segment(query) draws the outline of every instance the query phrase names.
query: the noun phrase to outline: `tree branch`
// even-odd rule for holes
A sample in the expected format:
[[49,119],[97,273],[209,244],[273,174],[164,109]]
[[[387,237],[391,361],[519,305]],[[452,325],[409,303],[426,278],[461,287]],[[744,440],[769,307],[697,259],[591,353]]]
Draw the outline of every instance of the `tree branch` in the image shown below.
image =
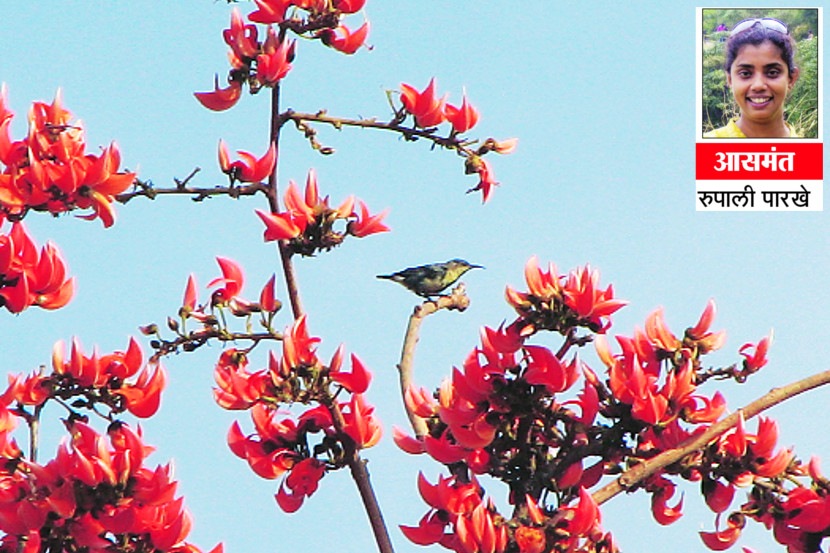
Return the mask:
[[233,185],[227,186],[219,185],[212,187],[197,187],[189,186],[189,183],[201,169],[197,167],[184,179],[173,178],[175,186],[171,188],[158,188],[150,181],[144,181],[137,179],[133,182],[134,189],[130,192],[119,194],[114,197],[117,202],[124,204],[137,197],[145,197],[152,200],[161,195],[190,195],[194,201],[202,201],[211,196],[226,195],[236,199],[242,196],[250,196],[260,192],[267,192],[266,187],[260,183],[255,183],[244,186],[237,186]]
[[830,383],[830,369],[784,386],[775,388],[731,415],[712,425],[702,434],[688,439],[676,448],[665,451],[654,457],[627,470],[616,479],[592,494],[597,504],[602,504],[622,492],[630,489],[665,467],[678,461],[687,455],[703,449],[713,441],[737,424],[741,415],[747,420],[780,403],[804,392]]
[[355,119],[329,116],[324,109],[316,113],[305,113],[288,110],[280,116],[285,121],[293,121],[297,127],[311,142],[313,148],[324,154],[333,153],[333,149],[321,146],[316,140],[316,131],[308,126],[307,122],[317,122],[329,125],[339,130],[345,126],[376,129],[390,131],[401,134],[406,140],[413,141],[419,139],[425,139],[440,147],[456,150],[460,156],[468,158],[478,154],[470,146],[477,141],[460,140],[454,133],[445,137],[435,135],[436,129],[432,128],[423,129],[403,126],[397,118],[387,122],[381,122],[374,118]]
[[[436,300],[428,300],[417,306],[409,319],[401,354],[401,361],[397,366],[399,373],[399,380],[403,399],[407,389],[412,385],[414,370],[414,358],[416,346],[419,339],[419,330],[424,318],[442,309],[463,311],[469,306],[470,300],[466,294],[464,285],[461,283],[453,289],[451,294],[441,296]],[[404,398],[403,405],[416,437],[422,437],[426,435],[428,430],[425,420],[410,410]]]

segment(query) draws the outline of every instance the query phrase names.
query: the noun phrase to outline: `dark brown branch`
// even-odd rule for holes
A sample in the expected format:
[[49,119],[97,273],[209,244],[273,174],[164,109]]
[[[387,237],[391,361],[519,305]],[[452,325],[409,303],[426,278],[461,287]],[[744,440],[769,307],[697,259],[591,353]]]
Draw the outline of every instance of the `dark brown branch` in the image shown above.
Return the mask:
[[267,340],[283,341],[282,334],[273,332],[251,333],[230,332],[218,327],[208,327],[185,335],[181,335],[171,340],[165,340],[158,338],[152,341],[151,345],[156,351],[151,358],[152,362],[162,357],[176,353],[181,350],[192,351],[206,344],[209,340],[213,339],[223,342],[234,342],[249,341],[253,344],[245,351],[250,351],[261,342]]
[[747,420],[784,401],[804,392],[830,383],[830,369],[808,377],[788,385],[776,388],[708,428],[705,432],[689,439],[676,448],[665,451],[654,457],[627,470],[615,480],[592,494],[593,498],[598,504],[602,504],[622,492],[631,489],[663,468],[680,460],[685,456],[703,449],[738,423],[741,415]]
[[212,187],[195,187],[188,184],[201,169],[197,167],[184,179],[173,178],[175,186],[171,188],[156,188],[151,181],[135,180],[133,191],[120,194],[115,196],[115,201],[124,204],[137,197],[145,197],[152,200],[161,195],[184,195],[191,196],[194,201],[201,201],[209,197],[223,195],[235,198],[254,195],[267,190],[262,183],[255,183],[242,186],[231,185],[227,186],[219,185]]
[[[360,456],[359,450],[353,446],[349,447],[347,442],[346,458],[351,474],[355,482],[370,523],[374,537],[380,553],[395,553],[392,544],[365,462]],[[288,241],[280,239],[278,246],[292,312],[295,319],[304,315],[298,284]],[[270,138],[279,150],[280,130],[287,120],[279,114],[280,89],[278,84],[272,91]],[[340,435],[347,436],[345,430],[346,424],[340,407],[332,397],[326,397],[324,403],[332,416],[334,427]],[[276,164],[274,170],[268,181],[268,192],[269,206],[272,213],[279,213],[278,190],[278,168]]]
[[339,130],[345,126],[376,129],[390,131],[400,134],[407,140],[425,139],[440,147],[456,150],[459,155],[467,158],[477,155],[477,152],[469,147],[476,141],[463,140],[452,134],[446,137],[435,135],[436,128],[423,129],[401,125],[396,118],[388,122],[381,122],[374,118],[364,119],[354,119],[330,116],[323,110],[316,113],[305,113],[288,110],[281,115],[283,121],[293,121],[297,127],[311,142],[313,147],[325,154],[332,153],[332,149],[321,146],[316,140],[316,131],[307,126],[307,122],[317,122],[327,124]]
[[[304,312],[295,270],[292,260],[292,253],[287,240],[279,240],[278,249],[285,279],[288,296],[294,318],[296,319],[302,316]],[[278,84],[272,88],[270,131],[270,139],[276,146],[279,153],[279,144],[280,132],[285,121],[279,113],[280,85]],[[267,193],[270,211],[275,214],[280,212],[278,196],[278,163],[276,163],[268,181]]]

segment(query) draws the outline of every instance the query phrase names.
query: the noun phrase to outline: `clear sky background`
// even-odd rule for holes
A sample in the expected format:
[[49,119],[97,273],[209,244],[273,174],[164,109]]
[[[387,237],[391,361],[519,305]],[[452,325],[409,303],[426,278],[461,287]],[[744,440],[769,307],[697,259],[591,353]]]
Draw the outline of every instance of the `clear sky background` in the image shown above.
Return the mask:
[[[368,1],[365,11],[372,24],[371,50],[347,57],[314,43],[300,42],[295,67],[283,84],[284,106],[308,112],[326,108],[333,115],[391,117],[384,92],[406,82],[423,89],[431,77],[459,103],[463,88],[483,115],[474,136],[520,137],[516,154],[492,159],[501,186],[483,207],[478,194],[464,195],[477,179],[463,175],[461,158],[379,132],[320,128],[320,139],[338,152],[328,158],[311,151],[302,136],[286,128],[279,162],[282,189],[289,178],[302,182],[309,167],[317,168],[321,189],[336,202],[354,192],[376,212],[389,206],[391,233],[348,242],[328,255],[296,261],[312,333],[323,338],[320,353],[327,359],[342,341],[375,371],[369,396],[385,426],[386,440],[365,454],[397,551],[418,551],[397,531],[397,524],[415,524],[427,509],[414,488],[419,469],[434,481],[442,468],[430,459],[401,454],[391,442],[392,425],[407,426],[396,390],[396,368],[406,321],[417,299],[400,287],[373,277],[405,267],[459,256],[487,267],[465,277],[473,304],[465,314],[442,312],[425,323],[416,361],[417,381],[432,389],[477,343],[479,326],[497,324],[514,316],[502,299],[505,284],[523,288],[523,264],[532,254],[565,270],[590,262],[630,305],[618,314],[613,330],[628,335],[654,308],[664,305],[668,322],[678,333],[695,322],[710,296],[719,304],[716,327],[728,329],[728,344],[711,362],[731,364],[739,347],[776,329],[770,364],[745,385],[724,387],[733,409],[773,388],[829,367],[828,221],[826,213],[695,213],[694,208],[695,70],[695,2],[491,2],[418,0]],[[228,67],[221,32],[229,23],[230,7],[212,0],[41,2],[5,2],[0,25],[0,80],[8,84],[16,138],[25,132],[25,114],[32,100],[50,100],[61,86],[67,107],[85,122],[90,149],[117,140],[126,166],[163,187],[201,166],[196,185],[225,183],[216,163],[216,144],[221,137],[233,148],[263,153],[268,133],[268,95],[246,96],[233,110],[218,114],[202,109],[191,92],[211,90],[215,72],[223,77]],[[25,220],[36,240],[58,242],[79,284],[71,305],[53,314],[31,309],[18,316],[0,314],[0,372],[27,371],[49,362],[53,342],[78,336],[86,349],[123,349],[138,326],[176,314],[189,273],[203,286],[218,273],[217,254],[237,260],[245,268],[250,298],[278,267],[275,246],[261,242],[262,225],[252,210],[265,207],[262,199],[215,199],[199,204],[179,196],[119,206],[116,226],[103,230],[100,223],[35,214]],[[278,483],[260,480],[225,447],[225,432],[235,416],[212,404],[212,367],[221,349],[217,346],[166,360],[170,381],[160,414],[142,424],[156,464],[174,460],[181,490],[196,521],[190,540],[206,550],[223,540],[229,553],[320,551],[364,552],[376,550],[354,486],[345,470],[325,477],[318,492],[294,516],[280,513],[273,499]],[[694,486],[687,485],[685,517],[666,529],[652,521],[645,494],[617,498],[604,508],[604,526],[614,532],[624,551],[705,552],[695,532],[713,527],[714,519]],[[827,409],[830,390],[821,389],[771,411],[781,424],[781,445],[795,445],[801,458],[830,455]],[[765,533],[749,531],[740,543],[763,551],[780,550]],[[494,497],[504,496],[502,487],[487,485]]]

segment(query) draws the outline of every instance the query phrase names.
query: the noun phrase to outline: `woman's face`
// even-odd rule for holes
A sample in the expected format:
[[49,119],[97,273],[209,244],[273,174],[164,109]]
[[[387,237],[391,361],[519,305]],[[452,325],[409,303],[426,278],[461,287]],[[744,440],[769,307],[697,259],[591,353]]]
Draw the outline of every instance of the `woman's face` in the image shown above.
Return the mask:
[[798,78],[797,71],[790,73],[778,47],[770,41],[765,41],[758,45],[746,44],[740,48],[727,77],[727,81],[740,108],[742,118],[753,124],[773,124],[777,122],[783,123],[785,98]]

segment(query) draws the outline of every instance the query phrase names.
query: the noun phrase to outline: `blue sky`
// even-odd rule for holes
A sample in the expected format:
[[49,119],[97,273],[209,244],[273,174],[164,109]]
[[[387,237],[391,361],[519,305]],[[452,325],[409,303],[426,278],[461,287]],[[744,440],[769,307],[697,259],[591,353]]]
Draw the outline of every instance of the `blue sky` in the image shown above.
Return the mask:
[[[520,137],[517,153],[492,160],[500,185],[489,204],[463,192],[475,184],[456,156],[378,132],[320,128],[320,140],[338,150],[328,158],[311,151],[300,134],[285,132],[280,155],[281,187],[316,167],[322,191],[336,202],[354,192],[375,211],[389,207],[392,233],[348,242],[332,253],[296,262],[312,333],[323,338],[321,352],[325,358],[342,342],[372,368],[376,377],[368,398],[376,405],[389,439],[392,425],[406,426],[396,389],[395,365],[414,296],[374,275],[459,256],[487,267],[465,278],[473,304],[465,314],[441,313],[426,322],[415,363],[418,382],[432,388],[476,345],[480,325],[497,325],[512,315],[502,298],[505,284],[522,287],[524,262],[534,254],[564,270],[590,262],[630,305],[618,314],[614,330],[629,334],[654,307],[665,306],[668,323],[679,332],[694,323],[710,296],[718,303],[717,327],[729,331],[727,346],[711,362],[732,363],[740,346],[776,330],[770,365],[744,385],[724,389],[731,407],[738,407],[773,387],[828,368],[830,295],[827,291],[829,225],[825,213],[698,213],[694,212],[695,60],[695,6],[692,2],[558,3],[536,0],[521,3],[419,0],[369,1],[365,11],[372,24],[371,49],[348,58],[313,43],[299,43],[295,67],[283,84],[284,106],[304,111],[327,110],[334,115],[390,117],[385,91],[406,82],[422,89],[432,77],[458,102],[464,89],[483,115],[474,136]],[[31,100],[50,100],[61,86],[66,106],[85,123],[90,149],[117,140],[125,165],[161,187],[201,166],[196,183],[207,186],[224,182],[215,159],[220,137],[232,148],[263,153],[267,136],[267,95],[247,96],[231,111],[217,114],[201,108],[191,93],[211,89],[214,75],[228,69],[221,32],[229,23],[230,7],[210,0],[61,2],[9,2],[0,21],[0,80],[7,83],[18,137]],[[217,274],[215,255],[228,256],[244,265],[251,297],[277,268],[276,248],[261,241],[262,226],[252,210],[264,207],[260,199],[218,199],[196,204],[184,197],[119,205],[117,225],[110,229],[69,217],[31,216],[26,224],[40,243],[50,238],[60,246],[79,284],[76,299],[60,312],[0,316],[0,372],[27,371],[48,362],[53,342],[78,336],[86,348],[121,349],[138,326],[176,313],[188,274],[195,273],[202,286]],[[158,464],[174,458],[181,489],[196,520],[191,540],[206,549],[223,540],[227,551],[311,551],[338,546],[341,551],[369,552],[375,548],[356,493],[346,472],[326,476],[318,493],[295,515],[282,515],[272,499],[278,483],[259,480],[223,444],[232,416],[212,404],[212,371],[219,347],[166,360],[171,382],[159,416],[142,423]],[[715,521],[690,485],[683,519],[666,529],[651,521],[647,496],[618,497],[605,510],[605,523],[626,551],[653,551],[655,543],[680,553],[706,550],[695,534]],[[433,481],[441,468],[426,458],[406,457],[388,439],[367,453],[369,468],[398,551],[417,551],[397,531],[396,524],[414,524],[426,510],[414,487],[419,469]],[[823,389],[771,411],[781,424],[781,445],[795,445],[801,457],[830,455],[825,408],[830,391]],[[774,552],[771,539],[759,532],[748,532],[742,544]]]

